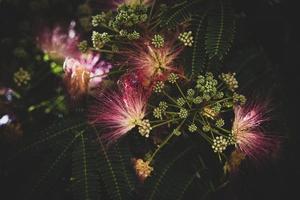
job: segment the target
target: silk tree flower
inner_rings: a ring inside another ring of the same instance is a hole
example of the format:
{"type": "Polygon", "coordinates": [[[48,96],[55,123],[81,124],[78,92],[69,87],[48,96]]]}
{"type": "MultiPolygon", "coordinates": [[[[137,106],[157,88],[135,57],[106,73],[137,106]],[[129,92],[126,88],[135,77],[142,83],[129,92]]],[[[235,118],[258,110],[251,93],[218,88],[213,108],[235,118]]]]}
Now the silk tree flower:
{"type": "Polygon", "coordinates": [[[122,88],[118,91],[111,91],[103,94],[96,97],[97,103],[91,108],[90,117],[90,121],[92,124],[99,125],[106,131],[100,136],[104,141],[108,143],[112,143],[128,133],[131,130],[137,126],[139,133],[143,136],[148,137],[151,129],[150,125],[149,120],[145,119],[147,99],[141,89],[133,88],[122,88]]]}
{"type": "Polygon", "coordinates": [[[265,115],[269,112],[264,104],[259,104],[253,103],[255,104],[250,104],[243,106],[235,106],[234,111],[235,116],[232,129],[233,139],[235,140],[236,144],[238,150],[253,160],[257,160],[267,155],[273,151],[277,147],[278,141],[273,137],[265,135],[261,127],[263,123],[269,121],[269,118],[265,115]]]}
{"type": "Polygon", "coordinates": [[[70,24],[68,29],[66,30],[65,31],[63,27],[59,26],[54,27],[54,29],[45,28],[37,39],[39,45],[45,54],[47,54],[53,59],[63,59],[66,57],[74,57],[78,55],[79,53],[77,46],[79,42],[79,34],[76,33],[75,28],[76,24],[73,20],[70,24]]]}
{"type": "Polygon", "coordinates": [[[145,161],[141,159],[133,159],[134,168],[137,175],[140,181],[143,182],[149,177],[154,169],[154,168],[150,166],[150,162],[149,161],[145,161]]]}
{"type": "Polygon", "coordinates": [[[80,55],[79,58],[75,58],[67,57],[65,60],[63,68],[65,73],[64,77],[65,81],[69,94],[73,97],[79,97],[84,94],[88,93],[98,86],[107,75],[112,67],[112,65],[100,59],[100,54],[96,53],[89,52],[89,53],[80,55]]]}
{"type": "Polygon", "coordinates": [[[150,41],[141,41],[136,43],[133,48],[132,48],[126,52],[129,64],[130,64],[138,74],[139,80],[144,87],[151,87],[155,82],[160,81],[165,81],[170,73],[174,72],[182,74],[181,70],[176,67],[175,61],[182,49],[180,48],[174,48],[174,42],[165,42],[164,46],[160,48],[156,48],[152,46],[150,41]]]}

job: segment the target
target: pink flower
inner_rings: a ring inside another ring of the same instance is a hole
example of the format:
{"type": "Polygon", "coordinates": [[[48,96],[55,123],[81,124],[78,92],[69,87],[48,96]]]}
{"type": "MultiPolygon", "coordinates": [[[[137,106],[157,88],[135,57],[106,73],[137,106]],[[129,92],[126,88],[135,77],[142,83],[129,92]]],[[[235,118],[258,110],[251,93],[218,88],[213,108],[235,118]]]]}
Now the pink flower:
{"type": "Polygon", "coordinates": [[[67,57],[65,60],[64,65],[65,76],[64,76],[67,87],[69,92],[72,97],[77,97],[87,93],[98,86],[101,81],[106,77],[112,67],[112,65],[100,59],[100,54],[89,52],[89,53],[80,55],[79,58],[71,58],[67,57]]]}
{"type": "Polygon", "coordinates": [[[234,138],[236,141],[237,148],[244,154],[252,159],[256,160],[265,156],[272,152],[274,149],[278,147],[278,140],[274,137],[269,136],[265,135],[262,129],[262,123],[269,121],[269,118],[265,116],[268,112],[266,105],[260,104],[249,104],[245,106],[236,106],[234,110],[235,116],[232,130],[234,138]]]}
{"type": "Polygon", "coordinates": [[[165,42],[164,46],[160,48],[156,48],[151,45],[149,41],[145,41],[147,42],[142,42],[136,43],[132,49],[127,52],[127,56],[129,64],[134,67],[134,69],[138,75],[139,80],[144,87],[148,87],[158,80],[162,81],[166,80],[170,72],[174,72],[181,73],[179,69],[176,66],[175,61],[182,49],[180,48],[174,48],[173,42],[165,42]]]}
{"type": "Polygon", "coordinates": [[[69,56],[74,57],[78,55],[79,53],[77,47],[77,45],[79,41],[79,36],[74,29],[76,24],[73,20],[69,26],[68,30],[64,30],[62,27],[58,26],[51,30],[49,28],[45,28],[37,39],[40,47],[43,51],[44,53],[49,55],[51,58],[56,59],[64,59],[64,58],[69,56]]]}
{"type": "MultiPolygon", "coordinates": [[[[126,134],[135,127],[139,125],[139,130],[141,134],[145,132],[144,128],[148,127],[144,125],[149,125],[148,120],[143,120],[146,114],[146,99],[143,93],[140,89],[126,89],[122,88],[117,92],[110,92],[97,97],[97,104],[91,108],[90,116],[90,120],[92,124],[97,124],[101,126],[105,131],[101,136],[106,142],[110,143],[115,141],[126,134]]],[[[149,132],[146,133],[149,134],[149,132]]]]}

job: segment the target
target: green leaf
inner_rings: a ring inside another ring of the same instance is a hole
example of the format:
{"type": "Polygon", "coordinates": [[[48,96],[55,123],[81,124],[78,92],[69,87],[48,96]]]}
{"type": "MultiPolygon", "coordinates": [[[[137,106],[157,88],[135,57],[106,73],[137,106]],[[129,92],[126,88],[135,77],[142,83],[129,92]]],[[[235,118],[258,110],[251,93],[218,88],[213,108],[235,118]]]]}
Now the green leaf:
{"type": "Polygon", "coordinates": [[[172,196],[173,192],[170,191],[170,186],[179,186],[179,188],[176,187],[176,190],[181,189],[182,183],[180,180],[181,179],[185,176],[186,176],[184,169],[175,168],[177,163],[178,165],[178,161],[184,157],[191,148],[189,147],[184,150],[176,156],[172,158],[172,159],[168,161],[166,160],[162,161],[162,160],[159,162],[166,162],[163,166],[159,167],[158,165],[154,166],[154,173],[149,179],[147,183],[147,189],[150,189],[148,193],[147,194],[145,199],[149,200],[158,199],[168,199],[172,196]],[[178,170],[180,170],[180,176],[178,173],[178,170]],[[176,171],[177,173],[175,176],[176,171]]]}
{"type": "Polygon", "coordinates": [[[194,41],[192,52],[191,67],[192,65],[192,74],[194,74],[196,70],[197,71],[201,71],[201,72],[205,70],[207,63],[207,55],[206,55],[204,43],[205,39],[205,34],[206,28],[205,30],[206,22],[206,18],[208,13],[208,9],[199,16],[195,16],[193,20],[193,31],[195,40],[194,41]]]}
{"type": "Polygon", "coordinates": [[[98,142],[100,147],[100,153],[99,157],[100,161],[100,172],[102,180],[106,188],[108,194],[112,200],[132,199],[136,188],[137,181],[133,167],[131,163],[132,156],[129,150],[129,146],[125,138],[121,140],[117,143],[112,144],[108,147],[104,145],[103,141],[99,138],[98,142]]]}
{"type": "Polygon", "coordinates": [[[41,197],[45,191],[49,190],[49,185],[57,181],[66,165],[70,159],[72,147],[76,141],[78,136],[74,135],[69,137],[63,141],[58,142],[61,144],[55,146],[54,151],[54,156],[50,151],[47,155],[47,158],[45,163],[43,164],[41,168],[41,172],[39,173],[38,178],[34,180],[34,184],[28,195],[29,195],[27,199],[31,199],[38,196],[41,197]]]}
{"type": "Polygon", "coordinates": [[[235,33],[235,19],[233,11],[230,0],[215,0],[211,10],[210,10],[208,18],[208,26],[206,34],[205,47],[206,45],[206,52],[210,60],[213,59],[223,60],[225,55],[229,52],[233,42],[235,33]]]}
{"type": "Polygon", "coordinates": [[[196,4],[203,1],[204,0],[195,0],[191,1],[176,1],[180,3],[175,3],[175,5],[169,9],[162,15],[160,21],[161,19],[160,26],[163,27],[172,28],[178,26],[178,24],[180,24],[191,20],[191,19],[193,12],[198,12],[193,9],[194,7],[195,9],[196,4]]]}
{"type": "Polygon", "coordinates": [[[96,154],[97,148],[96,144],[92,143],[91,138],[87,137],[90,132],[82,131],[76,134],[78,138],[77,143],[74,148],[72,155],[72,186],[73,192],[75,199],[82,200],[96,200],[100,198],[99,188],[100,186],[99,182],[100,178],[99,174],[97,171],[99,166],[98,159],[96,154]]]}
{"type": "Polygon", "coordinates": [[[78,130],[85,126],[86,126],[86,122],[81,119],[76,119],[70,118],[72,119],[69,119],[54,123],[54,124],[47,129],[38,134],[38,139],[34,138],[35,139],[29,138],[24,138],[30,141],[25,142],[24,146],[15,154],[11,157],[11,160],[24,153],[28,151],[35,150],[38,148],[45,148],[52,143],[55,143],[60,140],[58,139],[65,136],[68,137],[68,135],[73,134],[73,131],[78,130]]]}

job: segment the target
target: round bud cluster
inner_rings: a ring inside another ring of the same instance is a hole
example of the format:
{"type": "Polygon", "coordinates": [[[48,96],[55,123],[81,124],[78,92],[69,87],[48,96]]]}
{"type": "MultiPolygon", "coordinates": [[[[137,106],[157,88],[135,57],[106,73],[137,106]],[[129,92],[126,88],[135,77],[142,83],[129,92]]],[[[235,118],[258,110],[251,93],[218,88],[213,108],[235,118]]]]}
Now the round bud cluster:
{"type": "Polygon", "coordinates": [[[187,31],[189,32],[184,32],[180,34],[178,38],[185,46],[189,46],[190,47],[192,46],[194,42],[192,34],[192,31],[187,31]]]}
{"type": "Polygon", "coordinates": [[[231,145],[236,145],[237,143],[237,142],[236,138],[234,134],[231,134],[228,139],[228,144],[231,145]]]}
{"type": "Polygon", "coordinates": [[[81,51],[79,52],[86,53],[88,50],[88,42],[85,40],[81,41],[78,45],[78,49],[81,51]]]}
{"type": "Polygon", "coordinates": [[[195,90],[193,89],[189,89],[187,90],[187,94],[189,97],[193,97],[195,94],[195,90]]]}
{"type": "Polygon", "coordinates": [[[138,129],[139,132],[142,136],[149,137],[150,131],[152,130],[151,125],[148,119],[146,119],[142,121],[137,125],[139,126],[138,129]]]}
{"type": "Polygon", "coordinates": [[[160,107],[156,107],[153,111],[153,116],[158,119],[162,119],[162,111],[160,107]]]}
{"type": "Polygon", "coordinates": [[[202,129],[204,132],[208,132],[212,129],[211,128],[209,124],[205,124],[202,128],[202,129]]]}
{"type": "Polygon", "coordinates": [[[218,119],[215,123],[216,127],[220,127],[219,128],[223,126],[224,126],[225,123],[223,119],[218,119]]]}
{"type": "Polygon", "coordinates": [[[178,129],[174,129],[173,132],[174,135],[179,136],[182,134],[180,130],[178,129]]]}
{"type": "Polygon", "coordinates": [[[238,82],[235,77],[236,73],[225,73],[227,74],[222,73],[220,76],[220,77],[225,83],[231,91],[236,91],[234,90],[238,88],[238,82]]]}
{"type": "Polygon", "coordinates": [[[178,114],[181,119],[184,119],[188,117],[188,110],[184,108],[181,108],[178,114]]]}
{"type": "Polygon", "coordinates": [[[31,80],[31,76],[30,73],[22,68],[18,68],[20,69],[18,71],[14,73],[14,81],[18,86],[27,85],[30,80],[31,80]]]}
{"type": "Polygon", "coordinates": [[[222,153],[225,149],[226,151],[227,145],[228,147],[228,143],[227,139],[222,136],[217,136],[213,141],[213,143],[212,148],[215,153],[222,153]]]}
{"type": "Polygon", "coordinates": [[[168,80],[169,82],[173,84],[177,83],[176,82],[179,78],[177,74],[173,73],[171,73],[170,75],[169,73],[168,80]]]}
{"type": "Polygon", "coordinates": [[[100,33],[96,31],[93,31],[92,36],[92,40],[93,46],[95,49],[99,49],[103,48],[105,44],[111,41],[111,35],[110,35],[106,32],[100,33]]]}
{"type": "Polygon", "coordinates": [[[164,39],[161,35],[157,34],[155,35],[154,36],[152,40],[152,43],[156,48],[160,48],[164,46],[164,39]]]}
{"type": "Polygon", "coordinates": [[[178,98],[176,102],[177,102],[177,105],[181,107],[184,106],[186,102],[184,98],[183,97],[179,97],[181,98],[178,98]]]}
{"type": "Polygon", "coordinates": [[[159,107],[164,113],[168,107],[167,102],[163,101],[162,100],[159,104],[159,107]]]}
{"type": "Polygon", "coordinates": [[[128,33],[127,35],[127,39],[130,40],[136,40],[140,38],[140,33],[134,30],[132,33],[128,33]]]}
{"type": "Polygon", "coordinates": [[[193,133],[197,131],[197,127],[194,123],[188,126],[188,130],[192,133],[193,133]]]}
{"type": "Polygon", "coordinates": [[[194,104],[199,104],[203,102],[203,100],[201,96],[198,96],[194,98],[193,101],[194,104]]]}
{"type": "Polygon", "coordinates": [[[92,25],[93,27],[97,27],[106,22],[106,21],[105,17],[106,19],[105,13],[101,13],[103,14],[97,14],[99,15],[92,16],[92,25]]]}
{"type": "Polygon", "coordinates": [[[156,84],[154,86],[153,91],[156,93],[161,93],[165,85],[164,83],[165,82],[160,81],[156,82],[156,84]]]}
{"type": "Polygon", "coordinates": [[[241,104],[242,105],[246,103],[246,97],[243,95],[237,94],[239,93],[234,93],[233,96],[233,103],[237,104],[241,104]]]}

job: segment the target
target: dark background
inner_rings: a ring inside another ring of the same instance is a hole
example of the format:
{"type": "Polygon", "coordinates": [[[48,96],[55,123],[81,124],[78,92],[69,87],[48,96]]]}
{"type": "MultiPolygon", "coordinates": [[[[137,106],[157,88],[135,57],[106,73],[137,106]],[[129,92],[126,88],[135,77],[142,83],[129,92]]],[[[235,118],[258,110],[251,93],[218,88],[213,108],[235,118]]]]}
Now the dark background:
{"type": "MultiPolygon", "coordinates": [[[[247,17],[243,20],[242,31],[248,33],[253,43],[259,44],[264,50],[271,61],[272,65],[272,72],[277,75],[274,84],[278,89],[277,93],[274,97],[280,102],[281,116],[283,127],[282,148],[277,159],[271,163],[260,168],[245,171],[238,177],[233,179],[233,185],[223,190],[216,195],[216,199],[237,199],[241,200],[280,199],[297,199],[300,176],[299,153],[298,144],[300,138],[298,130],[299,122],[299,103],[298,98],[300,90],[298,67],[300,67],[299,30],[297,30],[299,25],[299,7],[296,6],[297,2],[289,1],[235,0],[234,6],[237,13],[245,13],[247,17]]],[[[31,9],[26,9],[26,1],[18,4],[12,4],[2,0],[0,10],[0,33],[1,39],[10,36],[14,38],[26,37],[22,33],[17,25],[25,19],[29,21],[29,29],[25,30],[26,34],[36,34],[36,29],[30,25],[38,25],[42,22],[46,22],[51,23],[57,20],[62,20],[67,21],[78,15],[84,15],[76,8],[84,1],[52,1],[50,6],[38,9],[34,13],[31,9]]],[[[10,57],[14,47],[7,49],[1,42],[0,53],[1,64],[0,77],[0,86],[9,85],[6,74],[10,73],[11,69],[5,68],[3,64],[9,64],[4,60],[10,57]]],[[[39,96],[40,92],[36,91],[32,94],[39,96]]],[[[8,197],[0,196],[0,199],[11,199],[8,197]]],[[[47,120],[39,126],[47,124],[47,120]]],[[[34,127],[40,129],[43,127],[34,127]]]]}

